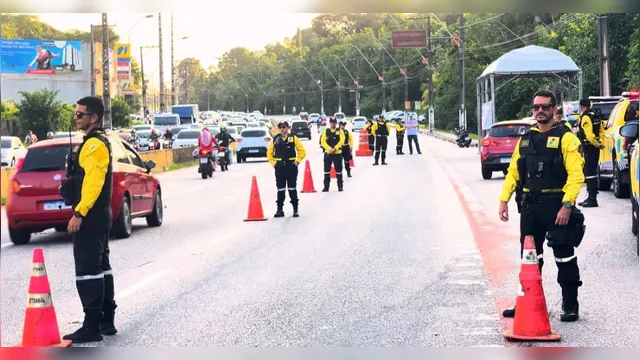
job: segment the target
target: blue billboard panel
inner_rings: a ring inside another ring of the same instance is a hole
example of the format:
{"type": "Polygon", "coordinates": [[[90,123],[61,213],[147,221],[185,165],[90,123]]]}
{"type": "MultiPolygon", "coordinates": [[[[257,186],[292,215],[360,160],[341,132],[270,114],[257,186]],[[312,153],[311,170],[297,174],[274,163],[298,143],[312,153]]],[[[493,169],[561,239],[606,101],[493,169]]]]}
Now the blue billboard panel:
{"type": "Polygon", "coordinates": [[[66,74],[82,71],[82,41],[35,40],[29,39],[0,39],[0,72],[10,74],[49,74],[53,75],[61,73],[66,74]]]}

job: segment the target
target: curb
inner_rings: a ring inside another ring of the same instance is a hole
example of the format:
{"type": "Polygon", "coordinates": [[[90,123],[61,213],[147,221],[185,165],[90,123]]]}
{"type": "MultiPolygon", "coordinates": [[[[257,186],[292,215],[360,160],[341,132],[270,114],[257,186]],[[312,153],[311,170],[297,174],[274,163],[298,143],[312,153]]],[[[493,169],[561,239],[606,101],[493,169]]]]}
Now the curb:
{"type": "MultiPolygon", "coordinates": [[[[456,139],[448,136],[442,135],[436,132],[437,133],[430,133],[424,130],[424,134],[435,138],[439,140],[440,140],[454,144],[456,144],[456,139]]],[[[476,140],[472,140],[472,142],[469,147],[478,147],[478,143],[476,140]]]]}

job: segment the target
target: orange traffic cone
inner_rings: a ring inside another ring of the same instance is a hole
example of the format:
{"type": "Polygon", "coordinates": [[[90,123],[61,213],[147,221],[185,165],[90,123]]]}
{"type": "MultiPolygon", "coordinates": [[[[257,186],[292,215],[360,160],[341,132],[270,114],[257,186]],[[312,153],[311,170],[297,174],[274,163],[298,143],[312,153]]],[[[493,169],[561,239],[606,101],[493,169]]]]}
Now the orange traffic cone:
{"type": "Polygon", "coordinates": [[[557,341],[561,339],[559,333],[551,329],[550,324],[546,301],[542,284],[542,279],[538,265],[538,259],[533,238],[533,236],[526,236],[524,244],[520,276],[519,274],[522,291],[517,298],[513,330],[504,332],[504,337],[508,339],[535,341],[557,341]]]}
{"type": "Polygon", "coordinates": [[[52,300],[50,286],[47,275],[44,261],[43,250],[37,247],[33,252],[31,275],[28,293],[28,300],[24,322],[22,342],[18,347],[43,347],[47,346],[56,347],[68,347],[72,344],[70,340],[61,340],[55,311],[52,300]]]}
{"type": "Polygon", "coordinates": [[[337,177],[336,169],[335,168],[332,163],[332,165],[330,173],[330,178],[332,179],[336,179],[337,177]]]}
{"type": "Polygon", "coordinates": [[[352,156],[349,162],[350,167],[353,168],[355,167],[355,164],[353,158],[352,156]]]}
{"type": "Polygon", "coordinates": [[[305,172],[302,193],[314,193],[317,191],[315,190],[311,171],[310,164],[309,160],[306,160],[305,168],[305,172]]]}
{"type": "Polygon", "coordinates": [[[259,192],[256,176],[253,176],[252,181],[252,185],[249,204],[247,218],[243,221],[263,221],[267,220],[264,215],[259,192]]]}

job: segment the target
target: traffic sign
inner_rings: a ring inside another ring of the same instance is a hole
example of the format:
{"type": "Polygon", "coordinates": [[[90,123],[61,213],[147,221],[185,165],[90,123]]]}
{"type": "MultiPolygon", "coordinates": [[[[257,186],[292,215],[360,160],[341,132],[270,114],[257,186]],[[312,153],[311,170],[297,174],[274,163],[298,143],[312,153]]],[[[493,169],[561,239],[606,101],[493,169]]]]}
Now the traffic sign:
{"type": "Polygon", "coordinates": [[[419,48],[427,46],[427,35],[425,30],[407,30],[403,31],[392,31],[392,46],[394,49],[403,48],[419,48]]]}

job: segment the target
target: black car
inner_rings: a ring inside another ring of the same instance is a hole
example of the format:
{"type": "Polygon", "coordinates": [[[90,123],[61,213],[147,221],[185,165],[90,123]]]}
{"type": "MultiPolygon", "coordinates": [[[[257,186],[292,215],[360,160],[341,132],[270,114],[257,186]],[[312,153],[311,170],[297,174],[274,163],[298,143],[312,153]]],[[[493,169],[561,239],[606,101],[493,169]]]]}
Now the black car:
{"type": "Polygon", "coordinates": [[[310,125],[305,121],[294,121],[292,124],[291,129],[291,133],[292,133],[301,138],[306,138],[310,140],[312,139],[311,131],[310,129],[310,125]]]}

